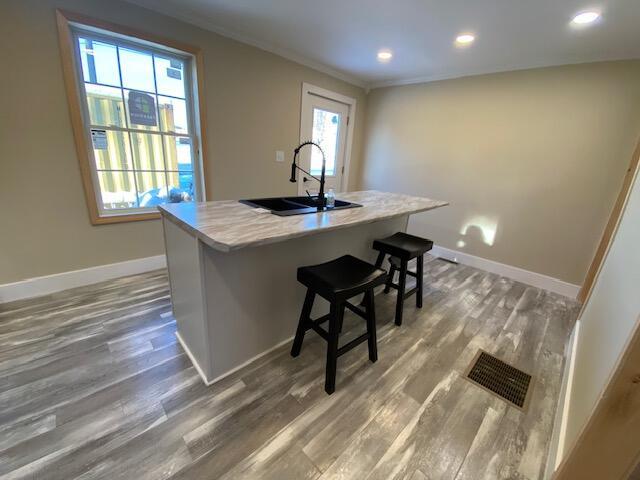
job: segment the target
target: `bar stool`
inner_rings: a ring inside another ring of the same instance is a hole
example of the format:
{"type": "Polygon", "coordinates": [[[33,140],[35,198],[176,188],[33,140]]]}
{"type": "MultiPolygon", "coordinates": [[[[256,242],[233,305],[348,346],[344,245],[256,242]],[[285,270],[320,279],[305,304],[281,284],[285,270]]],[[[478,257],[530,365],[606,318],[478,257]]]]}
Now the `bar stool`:
{"type": "Polygon", "coordinates": [[[395,316],[395,325],[402,326],[403,308],[404,300],[416,293],[416,308],[422,308],[423,284],[423,255],[433,247],[433,241],[402,232],[397,232],[391,236],[373,241],[373,248],[379,252],[375,267],[381,268],[385,254],[389,254],[390,270],[384,290],[387,294],[392,287],[398,291],[395,316]],[[406,278],[408,274],[416,278],[416,287],[405,293],[406,278]],[[408,271],[408,261],[417,258],[417,267],[416,272],[408,271]],[[400,271],[398,284],[392,283],[396,271],[400,271]]]}
{"type": "Polygon", "coordinates": [[[297,280],[307,287],[307,291],[291,351],[291,357],[297,357],[300,353],[306,331],[312,329],[327,341],[325,391],[331,395],[335,390],[337,358],[366,340],[368,341],[369,358],[371,362],[377,361],[376,332],[374,298],[374,288],[386,282],[386,272],[364,261],[350,255],[346,255],[319,265],[300,267],[297,271],[297,280]],[[367,332],[338,348],[339,335],[342,325],[345,306],[366,320],[367,332]],[[314,320],[310,316],[316,294],[326,299],[330,304],[330,313],[314,320]],[[348,298],[364,293],[364,310],[348,302],[348,298]],[[319,326],[329,320],[328,331],[319,326]]]}

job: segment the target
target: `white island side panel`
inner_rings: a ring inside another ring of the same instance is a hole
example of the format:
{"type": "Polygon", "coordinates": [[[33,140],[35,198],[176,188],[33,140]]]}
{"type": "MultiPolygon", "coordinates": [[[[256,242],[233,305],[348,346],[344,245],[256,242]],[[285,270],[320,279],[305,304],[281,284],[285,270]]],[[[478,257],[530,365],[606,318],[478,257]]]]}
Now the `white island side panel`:
{"type": "Polygon", "coordinates": [[[192,235],[163,217],[163,225],[173,313],[177,323],[177,334],[180,342],[187,352],[205,382],[212,377],[210,366],[208,325],[206,321],[206,297],[204,293],[202,261],[202,248],[208,248],[192,235]]]}
{"type": "MultiPolygon", "coordinates": [[[[406,230],[408,215],[338,230],[325,232],[272,244],[226,252],[222,252],[200,243],[201,288],[204,299],[204,318],[197,319],[197,309],[176,309],[178,331],[191,349],[191,342],[198,343],[198,351],[192,350],[197,362],[206,373],[205,383],[213,383],[292,338],[295,332],[306,289],[296,279],[297,267],[321,263],[348,253],[374,263],[376,255],[371,248],[373,240],[406,230]],[[192,339],[193,333],[207,331],[208,351],[203,351],[200,339],[192,339]],[[182,312],[188,313],[181,319],[182,312]]],[[[313,316],[319,316],[328,312],[328,304],[317,296],[313,316]]],[[[193,293],[172,287],[172,296],[189,295],[189,301],[196,302],[193,293]]],[[[186,282],[196,289],[198,271],[190,273],[195,278],[186,282]]],[[[170,276],[174,276],[172,262],[169,262],[170,276]]],[[[181,306],[184,302],[176,297],[176,303],[181,306]]],[[[378,319],[383,322],[390,319],[378,319]]]]}

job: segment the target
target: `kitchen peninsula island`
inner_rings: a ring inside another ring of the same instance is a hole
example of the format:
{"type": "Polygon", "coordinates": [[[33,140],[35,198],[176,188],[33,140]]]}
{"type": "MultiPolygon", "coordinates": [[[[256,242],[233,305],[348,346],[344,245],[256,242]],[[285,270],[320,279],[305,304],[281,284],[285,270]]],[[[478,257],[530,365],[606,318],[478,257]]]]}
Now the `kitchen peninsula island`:
{"type": "MultiPolygon", "coordinates": [[[[420,197],[374,191],[339,193],[339,199],[360,204],[362,207],[282,217],[235,201],[166,204],[159,207],[162,218],[172,300],[178,338],[206,384],[213,383],[267,352],[290,340],[294,334],[306,290],[296,279],[296,271],[299,266],[321,263],[348,253],[372,262],[375,256],[371,248],[372,240],[406,230],[409,215],[445,206],[447,202],[420,197]]],[[[327,305],[319,300],[313,309],[326,314],[327,305]]]]}

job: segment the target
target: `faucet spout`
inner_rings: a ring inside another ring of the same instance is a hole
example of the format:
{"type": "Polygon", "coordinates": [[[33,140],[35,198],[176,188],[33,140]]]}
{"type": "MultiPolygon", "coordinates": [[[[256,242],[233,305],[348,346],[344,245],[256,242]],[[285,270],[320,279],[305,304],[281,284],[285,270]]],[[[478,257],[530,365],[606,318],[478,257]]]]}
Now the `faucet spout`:
{"type": "Polygon", "coordinates": [[[311,141],[304,142],[294,149],[294,155],[291,167],[291,176],[289,181],[293,183],[297,183],[296,176],[296,170],[300,170],[318,181],[320,185],[318,196],[318,208],[324,208],[326,205],[326,200],[324,192],[326,168],[326,160],[324,152],[318,143],[311,141]],[[322,166],[320,179],[305,170],[295,163],[301,149],[307,145],[316,147],[320,150],[322,157],[322,166]]]}

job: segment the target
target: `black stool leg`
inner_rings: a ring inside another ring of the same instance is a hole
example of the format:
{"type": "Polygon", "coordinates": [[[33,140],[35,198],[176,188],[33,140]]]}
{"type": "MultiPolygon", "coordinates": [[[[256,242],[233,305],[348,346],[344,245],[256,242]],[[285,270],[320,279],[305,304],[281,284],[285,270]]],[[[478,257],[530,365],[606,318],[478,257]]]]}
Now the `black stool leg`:
{"type": "Polygon", "coordinates": [[[365,295],[367,299],[366,304],[367,324],[368,342],[369,358],[371,362],[376,362],[378,358],[377,351],[377,341],[376,328],[375,311],[374,294],[373,290],[369,290],[365,295]]]}
{"type": "Polygon", "coordinates": [[[307,289],[307,291],[304,302],[294,340],[291,351],[291,357],[297,357],[300,353],[305,333],[308,328],[308,324],[310,320],[310,316],[314,301],[315,294],[311,289],[307,289]]]}
{"type": "Polygon", "coordinates": [[[399,326],[402,325],[403,307],[405,290],[407,271],[408,261],[402,258],[401,262],[399,278],[398,291],[396,306],[395,320],[395,324],[399,326]]]}
{"type": "Polygon", "coordinates": [[[343,303],[337,304],[332,302],[330,312],[329,327],[327,347],[326,375],[325,380],[325,390],[327,394],[332,394],[335,390],[335,386],[338,354],[337,353],[338,348],[339,326],[342,322],[345,307],[343,303]]]}
{"type": "Polygon", "coordinates": [[[381,268],[382,264],[384,260],[385,254],[384,252],[380,251],[376,260],[375,264],[376,268],[381,268]]]}
{"type": "Polygon", "coordinates": [[[384,293],[386,294],[390,292],[391,286],[393,283],[394,276],[396,271],[396,267],[392,264],[390,267],[390,270],[385,284],[384,293]]]}
{"type": "MultiPolygon", "coordinates": [[[[376,268],[381,268],[382,265],[386,254],[384,252],[380,251],[376,260],[375,264],[376,268]]],[[[363,297],[359,304],[361,306],[366,306],[366,299],[363,295],[363,297]]],[[[387,293],[387,291],[385,288],[385,293],[387,293]]],[[[342,330],[341,328],[340,331],[342,330]]]]}
{"type": "Polygon", "coordinates": [[[416,308],[422,308],[423,292],[423,255],[417,256],[416,280],[417,284],[416,301],[416,308]]]}

